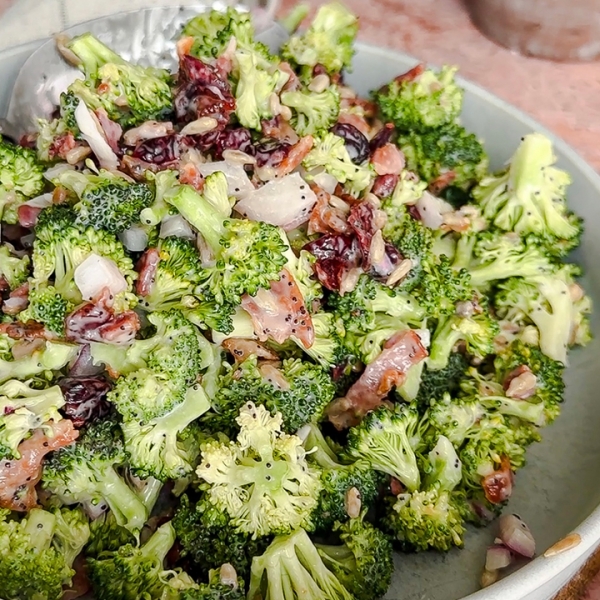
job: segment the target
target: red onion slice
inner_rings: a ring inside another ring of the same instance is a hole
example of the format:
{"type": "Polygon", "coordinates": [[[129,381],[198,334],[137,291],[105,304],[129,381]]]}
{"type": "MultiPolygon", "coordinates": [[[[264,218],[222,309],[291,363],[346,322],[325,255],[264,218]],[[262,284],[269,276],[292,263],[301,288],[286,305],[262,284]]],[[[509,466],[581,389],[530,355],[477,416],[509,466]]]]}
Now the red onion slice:
{"type": "Polygon", "coordinates": [[[524,557],[531,558],[535,555],[535,541],[529,528],[519,516],[514,514],[505,514],[500,517],[499,522],[499,536],[503,543],[511,550],[524,557]]]}
{"type": "Polygon", "coordinates": [[[513,557],[509,548],[501,544],[496,544],[489,547],[486,554],[486,558],[485,569],[488,571],[494,571],[505,568],[511,564],[513,557]]]}

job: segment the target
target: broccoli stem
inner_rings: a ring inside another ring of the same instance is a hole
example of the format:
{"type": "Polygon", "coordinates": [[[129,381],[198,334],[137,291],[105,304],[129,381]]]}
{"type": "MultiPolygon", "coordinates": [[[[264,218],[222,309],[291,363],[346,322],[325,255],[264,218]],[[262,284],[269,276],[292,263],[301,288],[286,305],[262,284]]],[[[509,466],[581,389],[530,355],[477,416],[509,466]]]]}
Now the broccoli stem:
{"type": "Polygon", "coordinates": [[[162,565],[167,555],[175,542],[176,538],[175,531],[170,521],[169,521],[157,529],[150,539],[142,546],[141,553],[144,558],[155,559],[162,565]]]}
{"type": "Polygon", "coordinates": [[[90,33],[86,33],[71,40],[67,47],[80,59],[80,67],[86,74],[94,76],[99,68],[105,64],[112,63],[112,64],[123,65],[128,64],[122,58],[107,47],[90,33]]]}
{"type": "Polygon", "coordinates": [[[447,367],[450,355],[456,343],[463,339],[464,335],[456,325],[456,319],[452,317],[446,319],[442,326],[437,328],[431,344],[430,355],[427,361],[427,367],[431,370],[441,370],[447,367]]]}
{"type": "Polygon", "coordinates": [[[108,468],[103,474],[101,483],[98,487],[98,491],[108,504],[116,519],[118,524],[127,528],[133,531],[137,531],[141,530],[147,519],[147,512],[146,508],[136,493],[130,488],[113,468],[108,468]]]}
{"type": "Polygon", "coordinates": [[[51,513],[41,509],[35,508],[30,511],[27,517],[27,522],[24,529],[24,533],[30,537],[32,547],[39,553],[43,552],[50,547],[56,525],[56,517],[51,513]]]}
{"type": "Polygon", "coordinates": [[[294,33],[299,27],[310,11],[309,4],[301,3],[293,7],[287,15],[280,20],[280,24],[287,30],[290,35],[294,33]]]}
{"type": "Polygon", "coordinates": [[[304,447],[311,453],[310,456],[321,468],[331,470],[338,469],[340,465],[335,454],[327,442],[318,426],[313,424],[308,425],[310,428],[309,433],[304,443],[304,447]]]}

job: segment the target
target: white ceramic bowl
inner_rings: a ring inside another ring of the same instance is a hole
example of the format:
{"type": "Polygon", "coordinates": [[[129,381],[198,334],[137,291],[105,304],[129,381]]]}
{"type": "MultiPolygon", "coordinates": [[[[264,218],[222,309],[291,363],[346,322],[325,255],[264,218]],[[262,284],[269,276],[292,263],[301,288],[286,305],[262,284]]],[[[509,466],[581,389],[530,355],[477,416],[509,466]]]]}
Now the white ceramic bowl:
{"type": "MultiPolygon", "coordinates": [[[[600,391],[600,341],[595,340],[586,348],[573,351],[567,375],[567,396],[561,417],[543,432],[544,441],[529,450],[529,464],[517,475],[515,492],[507,509],[521,515],[530,526],[536,539],[540,557],[486,590],[479,591],[479,579],[485,558],[485,551],[495,535],[494,523],[487,529],[468,531],[464,550],[455,550],[445,555],[433,554],[397,555],[394,583],[387,597],[391,600],[529,600],[549,600],[575,573],[600,540],[600,420],[599,399],[600,391]],[[573,530],[581,535],[581,544],[563,554],[547,559],[541,556],[546,549],[573,530]]],[[[584,283],[589,294],[600,304],[600,176],[563,142],[524,114],[473,84],[463,81],[466,92],[463,119],[465,126],[483,138],[494,169],[500,167],[511,155],[523,135],[532,131],[541,131],[553,139],[561,166],[571,173],[573,180],[569,193],[570,206],[586,219],[586,233],[576,257],[586,271],[584,283]]],[[[347,79],[359,92],[365,94],[416,64],[415,59],[400,53],[358,44],[353,71],[347,79]]],[[[20,67],[41,41],[0,52],[0,118],[6,115],[10,92],[20,67]]],[[[592,331],[599,331],[600,310],[592,316],[592,331]]]]}

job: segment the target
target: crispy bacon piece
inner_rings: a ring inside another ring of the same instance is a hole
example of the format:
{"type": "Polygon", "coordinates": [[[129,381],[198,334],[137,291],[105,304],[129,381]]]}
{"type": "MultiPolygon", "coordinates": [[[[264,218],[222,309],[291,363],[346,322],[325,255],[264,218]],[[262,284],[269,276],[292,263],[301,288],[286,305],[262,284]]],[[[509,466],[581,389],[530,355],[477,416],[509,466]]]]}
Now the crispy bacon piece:
{"type": "Polygon", "coordinates": [[[191,186],[195,189],[200,192],[204,189],[204,178],[198,169],[197,165],[190,161],[188,161],[181,165],[179,170],[180,174],[179,180],[181,184],[186,184],[191,186]]]}
{"type": "Polygon", "coordinates": [[[410,82],[415,80],[422,75],[426,68],[425,63],[420,63],[405,73],[398,76],[394,79],[397,82],[410,82]]]}
{"type": "Polygon", "coordinates": [[[370,130],[371,129],[366,120],[361,116],[357,114],[349,112],[341,112],[338,118],[338,123],[347,124],[354,126],[357,129],[365,136],[369,136],[370,130]]]}
{"type": "Polygon", "coordinates": [[[14,340],[24,340],[31,341],[37,338],[46,338],[47,334],[44,325],[32,320],[30,320],[25,323],[20,322],[4,323],[0,324],[0,333],[4,333],[14,340]]]}
{"type": "Polygon", "coordinates": [[[46,454],[70,444],[77,439],[79,434],[70,420],[64,419],[60,421],[47,423],[52,430],[52,435],[46,435],[41,429],[37,429],[31,437],[21,443],[18,448],[20,455],[19,459],[0,461],[0,507],[18,511],[27,511],[37,505],[37,496],[35,488],[41,477],[42,471],[42,461],[46,454]]]}
{"type": "Polygon", "coordinates": [[[315,193],[317,197],[317,202],[310,215],[308,226],[308,235],[312,235],[315,233],[347,233],[349,229],[344,211],[330,204],[331,195],[327,192],[315,184],[311,184],[311,188],[315,193]]]}
{"type": "Polygon", "coordinates": [[[450,169],[449,171],[442,173],[435,179],[429,183],[428,187],[428,191],[437,197],[445,189],[453,183],[456,178],[456,173],[450,169]]]}
{"type": "Polygon", "coordinates": [[[150,293],[156,273],[157,267],[160,261],[160,255],[157,248],[150,248],[144,252],[144,253],[137,263],[136,268],[139,274],[139,276],[135,283],[136,289],[136,293],[140,296],[145,297],[150,293]]]}
{"type": "Polygon", "coordinates": [[[292,146],[287,154],[276,169],[276,177],[282,177],[290,173],[301,164],[304,159],[313,147],[314,139],[310,134],[301,138],[297,143],[292,146]]]}
{"type": "Polygon", "coordinates": [[[396,334],[387,342],[379,356],[367,366],[357,382],[352,385],[345,396],[332,402],[327,409],[328,418],[339,431],[358,424],[364,415],[379,406],[383,400],[394,387],[400,386],[404,383],[408,369],[426,358],[428,354],[416,332],[412,330],[404,330],[396,334]]]}
{"type": "Polygon", "coordinates": [[[273,281],[269,290],[261,289],[254,297],[246,295],[242,299],[242,307],[251,316],[256,334],[260,341],[265,341],[270,338],[279,343],[283,343],[292,336],[296,337],[306,348],[310,348],[314,341],[314,331],[311,317],[306,308],[299,288],[293,277],[287,270],[283,268],[279,281],[273,281]]]}
{"type": "Polygon", "coordinates": [[[262,344],[254,340],[242,338],[228,338],[221,344],[233,357],[236,363],[244,362],[249,356],[256,355],[258,359],[274,360],[278,360],[278,356],[262,344]]]}
{"type": "Polygon", "coordinates": [[[271,362],[264,362],[259,365],[259,370],[264,380],[271,384],[279,390],[286,391],[290,389],[290,385],[276,365],[271,362]]]}
{"type": "Polygon", "coordinates": [[[513,481],[513,473],[511,467],[509,457],[503,457],[501,463],[501,468],[483,478],[482,484],[486,499],[493,504],[499,504],[509,499],[512,493],[513,481]]]}
{"type": "Polygon", "coordinates": [[[403,154],[394,144],[388,143],[378,148],[373,152],[371,161],[374,169],[378,175],[388,175],[399,174],[405,166],[405,159],[403,154]]]}
{"type": "Polygon", "coordinates": [[[116,315],[103,301],[96,303],[89,302],[82,305],[66,318],[66,339],[79,343],[86,343],[92,341],[119,345],[123,345],[131,343],[140,327],[140,321],[138,315],[133,311],[126,311],[116,315]]]}
{"type": "Polygon", "coordinates": [[[119,141],[123,134],[123,129],[119,124],[111,120],[106,112],[103,108],[101,108],[94,111],[107,142],[113,151],[117,154],[122,154],[119,145],[119,141]]]}
{"type": "Polygon", "coordinates": [[[69,132],[56,136],[52,141],[48,153],[50,158],[53,159],[58,157],[66,161],[67,154],[79,144],[71,132],[69,132]]]}

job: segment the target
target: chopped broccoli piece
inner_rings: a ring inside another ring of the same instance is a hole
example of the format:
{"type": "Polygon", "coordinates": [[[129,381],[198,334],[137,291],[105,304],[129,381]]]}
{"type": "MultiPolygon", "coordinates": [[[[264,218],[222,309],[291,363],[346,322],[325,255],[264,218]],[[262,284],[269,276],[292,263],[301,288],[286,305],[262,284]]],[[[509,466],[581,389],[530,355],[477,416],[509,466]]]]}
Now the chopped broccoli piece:
{"type": "Polygon", "coordinates": [[[26,254],[19,258],[11,253],[11,248],[6,242],[0,248],[0,278],[3,278],[12,291],[27,281],[30,271],[31,260],[26,254]]]}
{"type": "Polygon", "coordinates": [[[91,557],[96,558],[106,551],[111,552],[117,551],[120,547],[129,544],[136,544],[136,538],[134,534],[126,528],[118,524],[113,512],[103,513],[103,514],[90,523],[90,537],[85,549],[85,555],[89,558],[91,557]]]}
{"type": "Polygon", "coordinates": [[[167,120],[172,111],[172,96],[169,84],[171,77],[168,71],[151,67],[143,67],[139,65],[133,65],[116,54],[90,33],[86,33],[70,40],[66,46],[80,59],[79,69],[86,75],[84,80],[77,79],[69,88],[72,93],[81,98],[88,107],[94,110],[103,108],[111,119],[126,127],[139,125],[148,120],[162,121],[167,120]]]}
{"type": "Polygon", "coordinates": [[[16,459],[20,458],[18,447],[21,442],[32,434],[35,429],[44,429],[48,421],[58,421],[62,418],[58,410],[66,403],[61,390],[57,385],[43,390],[33,389],[30,384],[15,380],[10,380],[0,385],[0,459],[16,459]]]}
{"type": "Polygon", "coordinates": [[[445,368],[438,370],[431,370],[428,368],[427,361],[423,361],[424,367],[421,377],[417,397],[417,403],[421,406],[428,406],[431,402],[442,398],[445,392],[453,393],[458,391],[461,379],[463,378],[469,365],[468,361],[462,353],[452,352],[448,357],[447,363],[445,368]]]}
{"type": "Polygon", "coordinates": [[[310,516],[318,501],[318,496],[321,486],[318,471],[307,464],[301,438],[282,433],[283,420],[280,412],[273,417],[265,407],[248,402],[241,410],[237,420],[241,429],[236,442],[226,443],[215,441],[207,442],[202,449],[202,461],[197,470],[197,475],[209,484],[208,497],[217,508],[228,513],[234,526],[240,531],[256,536],[287,533],[298,527],[312,528],[310,516]]]}
{"type": "Polygon", "coordinates": [[[331,369],[343,364],[346,361],[348,353],[344,347],[343,340],[345,333],[342,322],[331,313],[327,312],[318,312],[311,316],[315,337],[312,346],[304,351],[324,368],[331,369]]]}
{"type": "Polygon", "coordinates": [[[33,320],[43,324],[49,331],[59,336],[64,336],[65,330],[65,320],[68,314],[74,309],[75,305],[61,296],[53,286],[39,287],[30,290],[29,295],[29,304],[27,308],[18,315],[19,320],[26,323],[28,320],[33,320]]]}
{"type": "Polygon", "coordinates": [[[454,78],[457,68],[445,66],[439,73],[417,66],[406,74],[398,77],[374,94],[374,98],[385,120],[393,122],[399,131],[408,131],[421,133],[453,123],[458,116],[462,108],[463,90],[456,85],[454,78]]]}
{"type": "Polygon", "coordinates": [[[81,434],[76,443],[54,452],[45,462],[42,479],[44,488],[54,494],[65,504],[81,503],[85,506],[92,507],[106,503],[114,514],[118,524],[134,532],[140,531],[148,517],[146,508],[135,493],[125,482],[115,469],[124,464],[127,459],[119,424],[110,419],[104,419],[91,425],[81,434]]]}
{"type": "Polygon", "coordinates": [[[321,92],[311,92],[302,90],[294,91],[286,91],[281,94],[281,100],[282,104],[291,108],[295,112],[292,121],[292,125],[299,135],[314,135],[330,128],[338,119],[340,101],[339,94],[333,86],[321,92]]]}
{"type": "Polygon", "coordinates": [[[303,35],[293,35],[282,49],[282,57],[293,65],[299,67],[301,73],[305,79],[311,79],[314,66],[321,65],[331,74],[337,73],[350,66],[353,55],[353,43],[358,30],[358,18],[337,2],[331,2],[320,7],[309,28],[303,35]]]}
{"type": "MultiPolygon", "coordinates": [[[[180,583],[172,579],[170,580],[169,584],[177,593],[178,600],[246,600],[244,580],[240,577],[232,582],[232,570],[231,565],[226,563],[217,571],[215,568],[209,575],[209,581],[205,583],[190,585],[186,578],[179,576],[184,580],[180,583]]],[[[170,600],[168,594],[166,600],[170,600]]]]}

